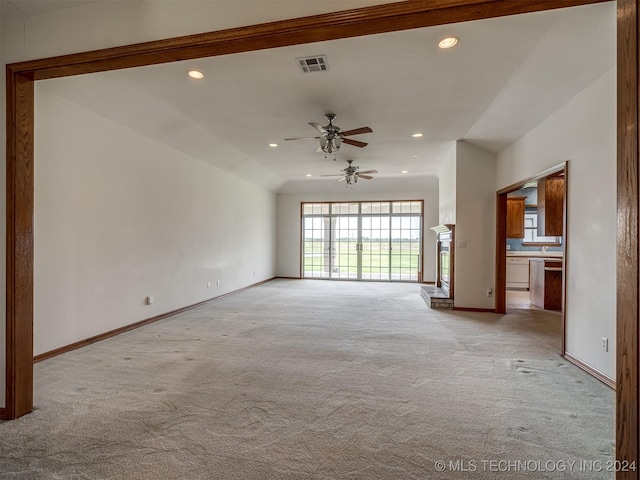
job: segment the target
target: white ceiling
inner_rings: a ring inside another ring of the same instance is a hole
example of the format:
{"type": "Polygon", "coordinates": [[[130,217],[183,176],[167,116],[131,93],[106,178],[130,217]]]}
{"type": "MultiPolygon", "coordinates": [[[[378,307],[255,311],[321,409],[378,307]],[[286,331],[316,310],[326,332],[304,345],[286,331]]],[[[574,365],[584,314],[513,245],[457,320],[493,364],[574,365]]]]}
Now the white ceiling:
{"type": "Polygon", "coordinates": [[[4,21],[9,21],[66,9],[93,3],[97,3],[104,0],[0,0],[0,17],[4,21]]]}
{"type": "Polygon", "coordinates": [[[181,151],[254,182],[280,191],[344,191],[344,184],[331,179],[318,179],[319,174],[336,173],[351,158],[362,170],[377,169],[380,173],[365,186],[359,181],[356,189],[401,188],[418,183],[418,178],[437,174],[442,156],[454,140],[465,139],[496,153],[530,130],[593,81],[615,66],[615,4],[608,3],[581,7],[254,52],[177,63],[39,82],[38,86],[84,106],[119,123],[181,151]],[[315,140],[283,141],[286,137],[313,136],[316,132],[307,122],[326,124],[324,113],[337,113],[335,124],[346,130],[368,125],[375,132],[351,138],[370,143],[362,149],[344,144],[334,161],[317,152],[315,140]],[[326,54],[330,71],[305,75],[297,68],[296,57],[326,54]],[[437,41],[450,34],[460,38],[458,46],[448,51],[437,49],[437,41]],[[188,79],[186,71],[195,68],[205,72],[204,80],[188,79]],[[413,132],[424,132],[422,139],[411,138],[413,132]],[[267,147],[272,141],[279,144],[278,148],[267,147]]]}

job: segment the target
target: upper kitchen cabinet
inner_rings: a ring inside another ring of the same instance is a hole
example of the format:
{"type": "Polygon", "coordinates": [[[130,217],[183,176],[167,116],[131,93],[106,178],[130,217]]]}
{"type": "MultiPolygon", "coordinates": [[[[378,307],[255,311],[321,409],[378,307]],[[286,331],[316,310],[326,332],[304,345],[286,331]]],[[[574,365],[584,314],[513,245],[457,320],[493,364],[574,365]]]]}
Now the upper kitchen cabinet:
{"type": "Polygon", "coordinates": [[[514,197],[507,197],[507,238],[523,238],[525,235],[525,201],[527,197],[522,196],[514,197]]]}
{"type": "Polygon", "coordinates": [[[564,176],[550,176],[542,179],[538,181],[538,207],[537,212],[538,216],[537,229],[538,236],[563,236],[565,180],[564,176]]]}

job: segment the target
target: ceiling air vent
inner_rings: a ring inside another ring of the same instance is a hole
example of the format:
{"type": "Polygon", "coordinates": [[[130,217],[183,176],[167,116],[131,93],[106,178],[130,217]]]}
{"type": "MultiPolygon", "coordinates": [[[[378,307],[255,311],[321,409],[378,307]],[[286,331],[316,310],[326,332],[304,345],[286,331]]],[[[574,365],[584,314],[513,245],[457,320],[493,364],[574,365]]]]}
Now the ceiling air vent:
{"type": "Polygon", "coordinates": [[[297,58],[296,60],[301,69],[304,73],[319,72],[328,70],[326,56],[323,55],[319,56],[310,57],[302,58],[297,58]]]}

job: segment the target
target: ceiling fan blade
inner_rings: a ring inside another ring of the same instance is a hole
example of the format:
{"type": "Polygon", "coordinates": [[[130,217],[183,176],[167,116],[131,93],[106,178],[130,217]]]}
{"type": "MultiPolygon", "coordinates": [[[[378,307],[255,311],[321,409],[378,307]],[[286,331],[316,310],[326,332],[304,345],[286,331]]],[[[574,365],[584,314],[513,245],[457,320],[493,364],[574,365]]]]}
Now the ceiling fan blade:
{"type": "Polygon", "coordinates": [[[339,181],[344,181],[346,178],[346,176],[340,176],[342,177],[337,180],[339,181]]]}
{"type": "Polygon", "coordinates": [[[368,179],[373,179],[374,177],[367,175],[357,174],[356,172],[356,174],[359,178],[368,179]]]}
{"type": "Polygon", "coordinates": [[[292,140],[309,139],[318,139],[322,137],[295,137],[293,138],[286,138],[283,140],[287,141],[292,140]]]}
{"type": "Polygon", "coordinates": [[[319,175],[322,177],[333,177],[338,176],[342,177],[345,175],[343,174],[327,174],[323,175],[319,175]]]}
{"type": "Polygon", "coordinates": [[[367,133],[371,133],[374,131],[369,127],[363,127],[355,129],[354,129],[341,132],[342,135],[345,136],[355,135],[367,133]]]}
{"type": "Polygon", "coordinates": [[[362,142],[356,140],[345,138],[343,138],[342,141],[344,143],[362,148],[368,145],[368,143],[362,142]]]}
{"type": "Polygon", "coordinates": [[[361,171],[355,173],[358,175],[367,174],[376,173],[380,173],[376,170],[369,170],[365,171],[361,171]]]}
{"type": "Polygon", "coordinates": [[[328,132],[327,131],[324,127],[317,123],[309,122],[309,126],[310,125],[315,128],[319,131],[324,134],[328,132]]]}

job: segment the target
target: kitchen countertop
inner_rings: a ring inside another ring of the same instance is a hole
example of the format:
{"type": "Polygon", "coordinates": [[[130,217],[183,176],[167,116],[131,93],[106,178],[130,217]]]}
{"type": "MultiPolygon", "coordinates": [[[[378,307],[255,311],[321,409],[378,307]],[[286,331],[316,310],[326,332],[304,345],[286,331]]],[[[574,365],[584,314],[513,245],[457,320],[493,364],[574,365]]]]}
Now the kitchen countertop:
{"type": "Polygon", "coordinates": [[[507,250],[506,255],[508,257],[510,256],[515,257],[542,258],[563,258],[563,252],[553,252],[555,251],[550,252],[532,251],[511,251],[507,250]]]}

